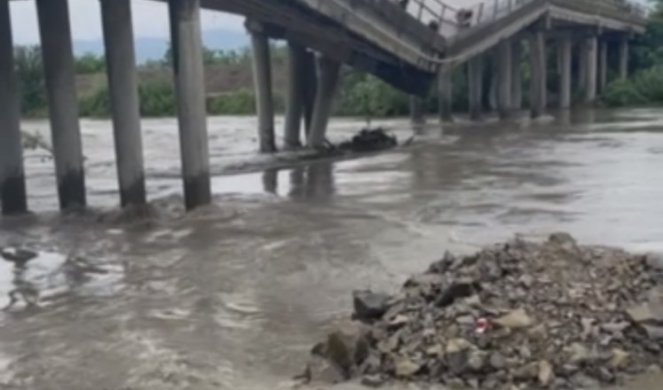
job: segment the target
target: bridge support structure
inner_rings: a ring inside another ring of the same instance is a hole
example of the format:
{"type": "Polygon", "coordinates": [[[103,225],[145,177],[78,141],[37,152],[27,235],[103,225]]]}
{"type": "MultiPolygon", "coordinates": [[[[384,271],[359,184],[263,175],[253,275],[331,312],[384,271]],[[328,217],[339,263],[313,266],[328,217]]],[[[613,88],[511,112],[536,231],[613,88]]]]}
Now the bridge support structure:
{"type": "Polygon", "coordinates": [[[122,206],[135,205],[142,205],[146,203],[146,192],[145,185],[137,76],[130,0],[102,0],[101,4],[109,90],[110,96],[114,135],[116,160],[121,202],[122,206]]]}
{"type": "Polygon", "coordinates": [[[571,106],[572,92],[571,94],[572,80],[572,41],[570,35],[564,35],[559,39],[558,44],[559,66],[559,108],[564,109],[569,109],[571,106]]]}
{"type": "Polygon", "coordinates": [[[418,126],[425,124],[426,121],[425,116],[425,100],[419,96],[411,95],[409,100],[410,104],[410,120],[413,125],[418,126]]]}
{"type": "Polygon", "coordinates": [[[625,35],[620,38],[619,45],[619,77],[622,79],[627,79],[629,71],[628,67],[629,63],[629,44],[628,37],[625,35]]]}
{"type": "Polygon", "coordinates": [[[585,73],[586,75],[586,82],[585,87],[584,102],[588,104],[593,104],[596,98],[597,92],[597,84],[598,80],[597,76],[598,60],[598,40],[596,35],[586,39],[586,40],[582,54],[585,59],[583,62],[586,67],[585,73]]]}
{"type": "Polygon", "coordinates": [[[317,75],[317,66],[314,53],[311,51],[307,50],[303,56],[304,62],[304,93],[303,91],[304,101],[303,107],[304,113],[305,137],[306,143],[311,132],[312,119],[317,91],[318,80],[317,75]]]}
{"type": "Polygon", "coordinates": [[[517,37],[513,39],[512,48],[512,56],[511,67],[512,71],[511,76],[511,81],[512,85],[511,90],[511,108],[516,111],[522,110],[523,95],[522,78],[522,73],[521,66],[523,49],[521,40],[517,37]]]}
{"type": "Polygon", "coordinates": [[[499,45],[497,51],[497,85],[496,102],[498,114],[501,119],[504,119],[508,117],[512,108],[511,91],[513,87],[511,78],[513,73],[512,66],[513,55],[512,54],[512,42],[509,40],[504,40],[499,45]]]}
{"type": "Polygon", "coordinates": [[[468,98],[469,102],[468,103],[470,119],[475,120],[480,120],[482,116],[483,84],[483,58],[477,56],[469,60],[468,65],[468,98]]]}
{"type": "Polygon", "coordinates": [[[443,65],[440,69],[438,76],[439,102],[439,110],[440,122],[453,122],[452,104],[453,100],[453,85],[452,76],[453,70],[451,65],[443,65]]]}
{"type": "Polygon", "coordinates": [[[78,102],[76,93],[75,70],[67,0],[36,0],[37,9],[48,103],[60,206],[63,210],[86,206],[86,199],[85,178],[80,127],[78,102]]]}
{"type": "Polygon", "coordinates": [[[27,199],[23,161],[22,138],[20,128],[20,109],[17,78],[15,68],[9,5],[9,1],[3,0],[0,4],[0,86],[0,136],[0,175],[0,203],[2,207],[2,214],[6,215],[23,213],[27,212],[27,199]]]}
{"type": "Polygon", "coordinates": [[[306,80],[306,49],[300,45],[293,42],[288,42],[288,80],[284,137],[284,145],[286,149],[296,149],[302,146],[300,138],[302,118],[304,115],[304,107],[306,80]]]}
{"type": "Polygon", "coordinates": [[[169,6],[173,52],[173,65],[174,69],[180,141],[184,187],[185,206],[189,210],[211,202],[211,191],[209,165],[209,155],[206,112],[204,73],[202,54],[202,42],[200,20],[200,0],[169,0],[169,6]]]}
{"type": "Polygon", "coordinates": [[[603,92],[607,86],[608,80],[608,43],[604,40],[602,40],[599,45],[598,70],[599,74],[598,79],[598,91],[603,92]]]}
{"type": "Polygon", "coordinates": [[[320,148],[324,146],[326,138],[326,132],[337,88],[341,64],[335,60],[320,54],[317,58],[318,79],[317,82],[317,88],[308,139],[308,147],[313,148],[320,148]]]}
{"type": "Polygon", "coordinates": [[[531,69],[530,92],[530,103],[531,117],[536,118],[544,114],[547,104],[547,77],[546,44],[544,35],[542,31],[535,31],[529,38],[530,63],[531,69]]]}
{"type": "Polygon", "coordinates": [[[265,32],[261,23],[251,21],[247,21],[247,28],[251,36],[253,59],[252,63],[253,71],[254,86],[256,95],[256,103],[258,119],[258,127],[259,149],[261,153],[272,153],[276,151],[274,124],[274,112],[272,88],[271,60],[270,55],[269,39],[265,32]]]}

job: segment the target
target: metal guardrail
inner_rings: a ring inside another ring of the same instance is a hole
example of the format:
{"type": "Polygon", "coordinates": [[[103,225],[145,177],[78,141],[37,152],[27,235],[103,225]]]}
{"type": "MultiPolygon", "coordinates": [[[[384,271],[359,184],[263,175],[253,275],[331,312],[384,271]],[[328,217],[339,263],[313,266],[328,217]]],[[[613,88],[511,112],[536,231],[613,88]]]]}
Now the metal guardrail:
{"type": "MultiPolygon", "coordinates": [[[[456,7],[449,5],[442,0],[392,0],[397,2],[422,23],[437,31],[444,36],[454,35],[458,30],[465,29],[493,22],[507,16],[523,6],[536,0],[485,0],[468,7],[456,7]]],[[[611,9],[616,12],[628,14],[638,17],[645,18],[648,12],[648,8],[631,0],[594,0],[600,8],[611,9]]]]}

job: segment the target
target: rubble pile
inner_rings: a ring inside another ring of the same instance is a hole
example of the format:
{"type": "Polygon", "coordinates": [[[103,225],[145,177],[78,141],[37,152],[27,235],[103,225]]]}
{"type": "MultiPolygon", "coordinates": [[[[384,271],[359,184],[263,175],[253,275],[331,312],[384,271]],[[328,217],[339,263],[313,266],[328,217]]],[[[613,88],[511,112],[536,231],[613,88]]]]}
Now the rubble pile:
{"type": "Polygon", "coordinates": [[[655,255],[635,255],[612,248],[579,246],[570,235],[559,233],[541,244],[516,239],[465,257],[457,257],[447,253],[426,272],[409,279],[398,294],[393,296],[369,291],[354,291],[354,322],[330,334],[327,340],[315,346],[306,373],[306,379],[338,382],[358,377],[367,386],[378,386],[388,381],[401,380],[444,384],[452,388],[497,389],[567,389],[590,388],[619,383],[631,375],[660,369],[663,341],[663,258],[655,255]]]}

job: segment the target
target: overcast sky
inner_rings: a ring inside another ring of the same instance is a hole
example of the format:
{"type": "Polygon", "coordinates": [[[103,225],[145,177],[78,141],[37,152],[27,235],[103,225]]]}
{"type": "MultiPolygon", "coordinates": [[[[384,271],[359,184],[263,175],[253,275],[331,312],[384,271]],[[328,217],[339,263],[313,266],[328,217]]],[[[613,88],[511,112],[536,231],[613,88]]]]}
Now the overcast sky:
{"type": "MultiPolygon", "coordinates": [[[[142,37],[167,37],[169,33],[168,27],[167,8],[166,4],[149,0],[133,0],[132,5],[135,35],[142,37]]],[[[101,38],[101,26],[99,0],[69,0],[69,5],[73,37],[77,40],[93,40],[101,38]]],[[[39,43],[36,11],[34,0],[28,1],[10,1],[12,17],[12,26],[15,44],[39,43]]],[[[238,31],[243,31],[243,19],[237,16],[216,12],[203,11],[202,16],[203,29],[222,29],[238,31]]]]}

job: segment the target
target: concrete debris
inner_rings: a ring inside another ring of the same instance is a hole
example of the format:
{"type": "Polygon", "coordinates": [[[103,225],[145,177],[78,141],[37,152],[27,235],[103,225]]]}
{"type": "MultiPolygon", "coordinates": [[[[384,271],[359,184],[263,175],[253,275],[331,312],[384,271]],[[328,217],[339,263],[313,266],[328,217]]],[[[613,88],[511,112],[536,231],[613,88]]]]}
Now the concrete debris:
{"type": "Polygon", "coordinates": [[[353,294],[357,331],[343,333],[333,332],[326,341],[314,349],[315,359],[326,358],[330,363],[326,366],[316,363],[309,371],[313,377],[320,371],[330,380],[359,378],[367,386],[376,387],[391,381],[403,381],[440,383],[450,388],[505,389],[567,389],[601,387],[623,382],[628,376],[659,369],[663,343],[663,291],[659,285],[660,272],[652,255],[635,255],[616,249],[578,245],[569,234],[555,234],[541,244],[517,239],[487,248],[472,255],[459,257],[446,252],[443,259],[432,264],[426,273],[409,278],[400,292],[392,296],[368,291],[358,291],[353,294]]]}

